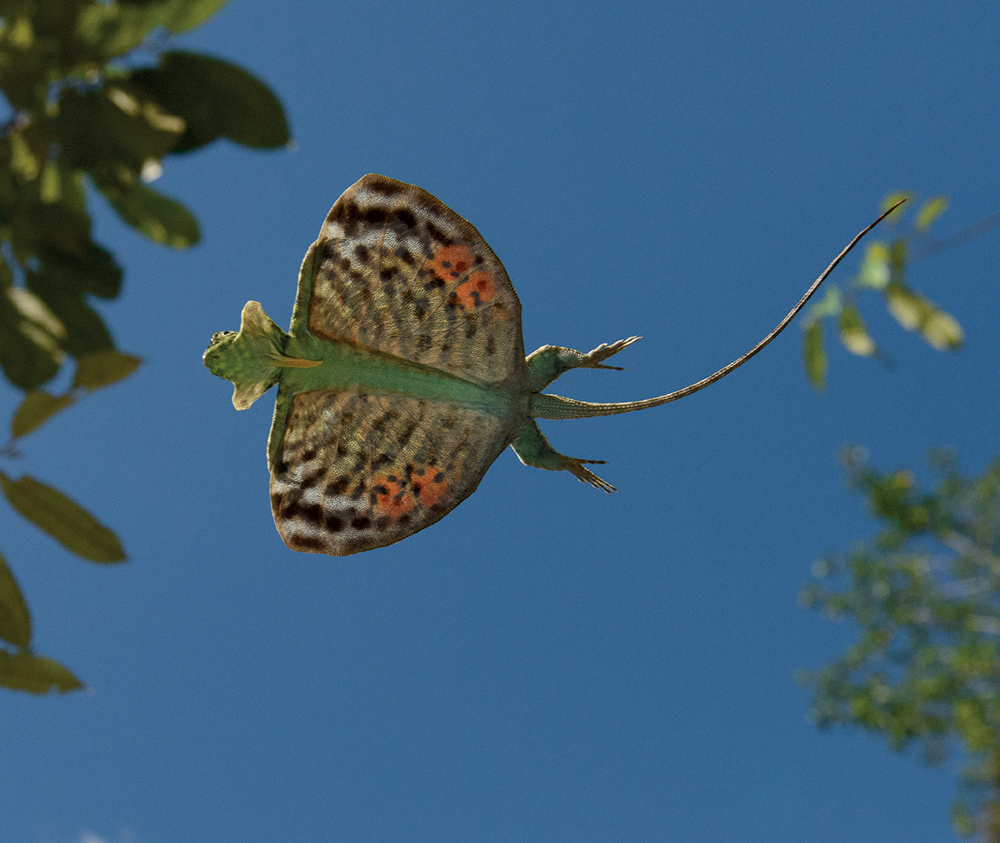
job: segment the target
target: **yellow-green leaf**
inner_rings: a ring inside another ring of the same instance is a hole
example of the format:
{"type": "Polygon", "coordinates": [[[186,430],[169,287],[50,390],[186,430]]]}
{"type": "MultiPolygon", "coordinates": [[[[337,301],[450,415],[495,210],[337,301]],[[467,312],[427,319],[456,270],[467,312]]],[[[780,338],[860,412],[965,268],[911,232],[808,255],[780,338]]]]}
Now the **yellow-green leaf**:
{"type": "Polygon", "coordinates": [[[68,395],[55,396],[43,391],[33,390],[28,392],[13,416],[11,424],[12,437],[21,437],[34,430],[54,415],[74,403],[74,399],[68,395]]]}
{"type": "Polygon", "coordinates": [[[926,231],[930,226],[948,207],[948,198],[944,196],[937,196],[925,202],[919,211],[916,218],[915,227],[916,231],[926,231]]]}
{"type": "MultiPolygon", "coordinates": [[[[912,200],[913,194],[903,191],[898,191],[889,194],[883,199],[880,205],[880,210],[883,212],[902,200],[908,201],[912,200]]],[[[887,218],[887,222],[891,224],[897,222],[905,207],[901,207],[896,210],[887,218]]]]}
{"type": "Polygon", "coordinates": [[[814,322],[804,332],[803,352],[806,371],[813,388],[818,391],[825,391],[827,369],[828,365],[826,353],[823,346],[822,323],[814,322]]]}
{"type": "Polygon", "coordinates": [[[887,306],[892,316],[907,330],[916,331],[924,317],[924,305],[922,297],[900,284],[895,283],[888,285],[885,291],[887,306]]]}
{"type": "Polygon", "coordinates": [[[867,246],[865,254],[856,282],[859,287],[875,289],[884,289],[888,284],[891,276],[889,246],[883,241],[877,241],[867,246]]]}
{"type": "Polygon", "coordinates": [[[199,26],[218,11],[229,0],[174,0],[169,6],[169,13],[163,17],[163,25],[173,32],[178,33],[188,31],[199,26]]]}
{"type": "Polygon", "coordinates": [[[23,650],[29,646],[31,635],[31,627],[29,611],[16,581],[3,558],[0,554],[0,637],[23,650]]]}
{"type": "Polygon", "coordinates": [[[826,288],[822,298],[811,305],[808,313],[808,317],[810,322],[823,318],[836,316],[841,312],[842,306],[842,302],[840,289],[835,285],[831,285],[826,288]]]}
{"type": "Polygon", "coordinates": [[[857,308],[853,305],[846,305],[841,313],[838,326],[840,338],[842,343],[848,351],[859,356],[873,356],[876,351],[876,345],[867,331],[865,324],[857,308]]]}
{"type": "Polygon", "coordinates": [[[90,389],[97,389],[125,379],[133,373],[141,363],[141,359],[132,355],[113,350],[95,352],[79,358],[73,384],[73,388],[86,387],[90,389]]]}
{"type": "Polygon", "coordinates": [[[86,559],[97,562],[108,563],[124,561],[126,556],[115,534],[63,493],[28,476],[15,481],[0,472],[0,487],[14,509],[27,519],[61,543],[69,550],[86,559]]]}
{"type": "Polygon", "coordinates": [[[892,283],[885,290],[888,309],[895,319],[907,330],[919,332],[930,345],[938,350],[955,349],[962,344],[964,337],[961,327],[957,320],[928,299],[899,283],[892,283]]]}
{"type": "Polygon", "coordinates": [[[948,313],[935,307],[932,313],[922,327],[921,332],[929,344],[937,350],[948,350],[960,347],[964,340],[964,334],[958,321],[948,313]]]}
{"type": "Polygon", "coordinates": [[[54,690],[61,693],[84,688],[83,684],[67,669],[53,660],[30,653],[10,654],[0,650],[0,686],[36,694],[45,694],[54,690]]]}

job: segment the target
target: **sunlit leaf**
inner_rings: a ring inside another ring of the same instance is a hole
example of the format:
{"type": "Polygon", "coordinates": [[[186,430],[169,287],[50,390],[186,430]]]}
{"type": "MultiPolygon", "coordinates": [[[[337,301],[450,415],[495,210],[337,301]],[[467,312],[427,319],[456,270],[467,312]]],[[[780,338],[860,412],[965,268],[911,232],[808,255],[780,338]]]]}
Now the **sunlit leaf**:
{"type": "Polygon", "coordinates": [[[78,359],[72,387],[85,387],[91,389],[97,389],[125,379],[133,373],[141,363],[141,359],[132,355],[114,350],[108,350],[87,355],[78,359]]]}
{"type": "Polygon", "coordinates": [[[10,654],[0,650],[0,685],[12,689],[38,694],[44,694],[54,691],[62,693],[83,688],[83,684],[67,669],[53,660],[30,653],[10,654]]]}
{"type": "Polygon", "coordinates": [[[107,563],[124,561],[126,556],[115,534],[101,524],[91,515],[63,493],[28,476],[15,481],[0,472],[0,487],[10,503],[21,515],[57,540],[69,550],[88,560],[107,563]]]}
{"type": "Polygon", "coordinates": [[[125,222],[154,241],[179,249],[187,248],[200,240],[199,226],[193,215],[180,203],[140,183],[125,184],[101,181],[97,186],[125,222]]]}
{"type": "Polygon", "coordinates": [[[158,25],[161,14],[161,3],[138,3],[118,2],[106,3],[96,2],[87,5],[83,10],[78,23],[77,32],[80,40],[89,46],[99,56],[109,58],[125,54],[141,44],[148,33],[158,25]]]}
{"type": "Polygon", "coordinates": [[[226,137],[235,142],[249,147],[268,148],[278,147],[289,143],[289,134],[285,114],[280,102],[265,84],[236,65],[203,55],[183,52],[164,52],[159,66],[135,71],[131,81],[143,89],[165,109],[182,117],[188,127],[174,147],[173,152],[189,151],[221,137],[226,137]]]}
{"type": "Polygon", "coordinates": [[[925,315],[926,309],[923,298],[901,284],[892,284],[886,287],[886,300],[889,311],[896,321],[906,329],[912,331],[916,331],[925,315]]]}
{"type": "Polygon", "coordinates": [[[29,646],[31,635],[31,624],[29,611],[16,581],[2,555],[0,555],[0,637],[23,650],[29,646]]]}
{"type": "Polygon", "coordinates": [[[878,289],[884,289],[889,283],[891,276],[889,247],[885,242],[877,241],[868,245],[865,252],[865,256],[856,280],[857,286],[865,288],[878,289]]]}
{"type": "Polygon", "coordinates": [[[926,231],[930,226],[948,207],[948,198],[945,196],[937,196],[925,202],[918,212],[914,226],[917,231],[926,231]]]}
{"type": "Polygon", "coordinates": [[[894,318],[907,330],[919,332],[930,345],[938,350],[955,349],[962,344],[964,337],[960,324],[949,314],[941,309],[933,302],[901,284],[892,283],[885,290],[887,306],[894,318]]]}
{"type": "Polygon", "coordinates": [[[33,390],[27,393],[12,418],[11,427],[12,436],[16,438],[27,434],[36,429],[54,415],[74,403],[74,399],[67,395],[52,395],[43,391],[33,390]]]}
{"type": "Polygon", "coordinates": [[[921,332],[929,344],[937,350],[948,350],[955,349],[961,346],[964,340],[964,334],[958,321],[948,313],[933,305],[933,310],[921,328],[921,332]]]}
{"type": "Polygon", "coordinates": [[[869,357],[874,355],[876,351],[876,346],[869,334],[860,313],[854,305],[846,305],[840,315],[838,328],[841,341],[847,350],[856,355],[869,357]]]}
{"type": "Polygon", "coordinates": [[[818,391],[825,391],[828,362],[823,343],[822,323],[817,321],[811,324],[804,332],[803,349],[805,367],[809,379],[814,389],[818,391]]]}

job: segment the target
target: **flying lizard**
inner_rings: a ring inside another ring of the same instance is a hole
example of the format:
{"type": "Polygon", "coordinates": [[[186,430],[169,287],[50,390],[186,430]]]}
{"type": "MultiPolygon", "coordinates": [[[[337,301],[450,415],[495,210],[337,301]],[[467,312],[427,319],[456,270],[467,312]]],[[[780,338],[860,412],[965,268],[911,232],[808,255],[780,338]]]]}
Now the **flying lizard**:
{"type": "Polygon", "coordinates": [[[212,373],[235,383],[234,407],[244,410],[276,383],[278,390],[267,452],[273,517],[284,542],[293,550],[345,555],[395,543],[438,521],[474,491],[490,465],[508,445],[526,466],[567,472],[605,493],[617,490],[586,467],[603,462],[558,454],[539,429],[536,419],[578,419],[644,410],[677,400],[720,380],[759,352],[787,326],[837,264],[891,209],[857,235],[826,269],[777,327],[747,353],[699,382],[659,397],[624,403],[590,403],[541,392],[561,375],[574,368],[618,369],[604,362],[639,340],[634,336],[584,352],[546,345],[525,357],[519,300],[501,262],[473,225],[422,188],[370,173],[338,198],[302,263],[290,329],[285,334],[254,300],[244,305],[240,332],[216,332],[203,358],[212,373]]]}

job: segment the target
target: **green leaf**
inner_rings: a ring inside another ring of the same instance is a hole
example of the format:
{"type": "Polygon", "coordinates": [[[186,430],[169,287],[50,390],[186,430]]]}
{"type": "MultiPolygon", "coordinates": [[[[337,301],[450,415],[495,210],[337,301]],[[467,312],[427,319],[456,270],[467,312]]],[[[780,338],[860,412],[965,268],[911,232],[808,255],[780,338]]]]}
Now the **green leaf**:
{"type": "Polygon", "coordinates": [[[101,524],[91,515],[63,493],[28,476],[14,481],[0,471],[0,487],[10,503],[21,515],[57,540],[69,550],[88,560],[107,563],[124,561],[126,556],[115,534],[101,524]]]}
{"type": "Polygon", "coordinates": [[[838,328],[841,341],[847,350],[856,355],[870,357],[875,355],[876,345],[868,333],[864,322],[857,308],[853,305],[846,305],[841,313],[838,328]]]}
{"type": "Polygon", "coordinates": [[[265,84],[238,66],[204,55],[182,52],[164,52],[159,67],[137,70],[130,79],[166,110],[183,118],[188,127],[174,148],[173,152],[190,151],[223,136],[248,147],[269,148],[284,146],[289,140],[287,121],[281,103],[265,84]]]}
{"type": "Polygon", "coordinates": [[[55,396],[43,391],[33,390],[28,392],[13,416],[11,424],[12,437],[16,438],[23,436],[36,429],[54,415],[74,403],[74,399],[68,395],[55,396]]]}
{"type": "Polygon", "coordinates": [[[175,34],[191,30],[199,26],[216,13],[229,0],[176,0],[169,4],[169,10],[163,20],[163,25],[175,34]]]}
{"type": "Polygon", "coordinates": [[[914,226],[917,231],[926,231],[930,226],[948,207],[948,198],[945,196],[937,196],[925,202],[918,212],[914,226]]]}
{"type": "Polygon", "coordinates": [[[36,292],[49,291],[59,294],[69,294],[76,295],[91,294],[104,298],[115,298],[120,292],[123,272],[111,253],[89,240],[73,253],[67,253],[43,247],[36,254],[40,266],[32,274],[31,289],[36,292]]]}
{"type": "Polygon", "coordinates": [[[101,58],[110,58],[128,53],[140,44],[159,22],[162,11],[160,3],[140,3],[118,2],[107,3],[95,2],[82,9],[77,29],[78,38],[101,58]]]}
{"type": "Polygon", "coordinates": [[[71,355],[77,358],[90,353],[113,348],[114,343],[100,315],[84,301],[82,296],[64,292],[54,285],[46,282],[41,275],[29,271],[25,274],[28,288],[32,291],[37,290],[39,297],[62,328],[62,332],[58,339],[59,345],[71,355]]]}
{"type": "Polygon", "coordinates": [[[113,350],[108,350],[87,355],[78,359],[76,372],[74,376],[73,387],[85,387],[91,389],[98,389],[129,377],[138,367],[141,363],[141,359],[132,355],[113,350]]]}
{"type": "Polygon", "coordinates": [[[907,330],[919,332],[930,345],[938,350],[948,350],[960,347],[965,338],[958,321],[927,298],[899,283],[893,282],[885,290],[887,306],[894,318],[907,330]]]}
{"type": "Polygon", "coordinates": [[[937,307],[932,305],[933,310],[921,328],[921,333],[929,344],[937,350],[951,350],[959,348],[964,343],[964,333],[959,323],[953,316],[937,307]]]}
{"type": "Polygon", "coordinates": [[[198,242],[200,238],[199,226],[193,215],[180,203],[140,183],[122,183],[100,180],[95,182],[97,186],[125,222],[154,241],[178,249],[184,249],[198,242]]]}
{"type": "Polygon", "coordinates": [[[842,310],[841,290],[835,285],[830,285],[825,289],[824,294],[820,300],[811,305],[808,314],[809,322],[828,317],[837,316],[842,310]]]}
{"type": "Polygon", "coordinates": [[[2,555],[0,555],[0,637],[21,649],[25,649],[30,645],[31,631],[30,614],[17,583],[2,555]]]}
{"type": "Polygon", "coordinates": [[[814,322],[804,332],[803,350],[805,367],[809,379],[814,389],[818,391],[824,391],[826,386],[827,356],[823,345],[822,322],[814,322]]]}
{"type": "Polygon", "coordinates": [[[883,212],[902,200],[906,200],[908,204],[902,206],[889,215],[886,222],[890,224],[897,222],[907,206],[912,200],[914,194],[904,191],[897,191],[886,195],[880,204],[880,211],[883,212]]]}
{"type": "Polygon", "coordinates": [[[0,290],[0,365],[9,381],[15,386],[24,390],[34,389],[52,378],[58,371],[62,355],[52,338],[42,327],[27,320],[10,296],[14,289],[0,290]]]}
{"type": "Polygon", "coordinates": [[[83,684],[67,669],[53,660],[30,653],[10,654],[0,650],[0,685],[13,689],[38,694],[45,694],[54,690],[61,693],[84,688],[83,684]]]}
{"type": "Polygon", "coordinates": [[[145,98],[141,91],[126,82],[107,84],[101,89],[81,91],[71,88],[65,89],[60,97],[57,115],[54,119],[53,131],[68,164],[80,169],[107,174],[126,172],[132,177],[139,173],[147,160],[158,160],[174,147],[184,130],[184,121],[175,115],[165,113],[159,106],[145,98]]]}
{"type": "Polygon", "coordinates": [[[855,283],[858,287],[882,290],[887,286],[891,279],[890,256],[889,246],[884,241],[876,241],[867,246],[864,259],[855,283]]]}

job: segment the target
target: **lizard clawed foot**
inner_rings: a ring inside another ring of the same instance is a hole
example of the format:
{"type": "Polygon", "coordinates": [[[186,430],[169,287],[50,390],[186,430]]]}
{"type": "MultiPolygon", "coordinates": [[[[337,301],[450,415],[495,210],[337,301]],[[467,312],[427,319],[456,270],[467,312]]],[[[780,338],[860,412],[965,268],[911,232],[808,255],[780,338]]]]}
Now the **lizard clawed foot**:
{"type": "Polygon", "coordinates": [[[577,459],[561,455],[561,468],[568,471],[581,482],[587,483],[596,488],[610,494],[618,491],[615,487],[602,479],[586,468],[583,464],[606,464],[606,461],[577,459]]]}
{"type": "Polygon", "coordinates": [[[604,365],[603,361],[616,354],[640,339],[642,337],[634,336],[609,344],[602,344],[584,356],[578,366],[584,368],[604,369],[622,371],[623,367],[604,365]]]}

